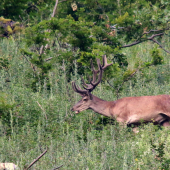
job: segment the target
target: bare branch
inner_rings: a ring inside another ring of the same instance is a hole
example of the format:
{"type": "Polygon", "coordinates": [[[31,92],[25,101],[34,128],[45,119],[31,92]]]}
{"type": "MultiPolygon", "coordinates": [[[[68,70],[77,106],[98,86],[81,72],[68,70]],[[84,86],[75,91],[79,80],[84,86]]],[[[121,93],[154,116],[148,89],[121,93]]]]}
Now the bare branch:
{"type": "Polygon", "coordinates": [[[157,32],[161,31],[168,30],[170,29],[170,27],[167,28],[163,30],[151,30],[142,34],[142,36],[139,38],[140,39],[132,43],[127,45],[124,45],[120,48],[124,48],[133,46],[146,41],[148,40],[153,41],[153,42],[158,44],[160,47],[161,48],[166,52],[170,54],[170,51],[166,50],[158,41],[154,39],[155,37],[164,35],[165,33],[164,32],[156,34],[154,34],[151,36],[147,38],[143,39],[141,39],[143,35],[151,33],[152,32],[157,32]]]}
{"type": "Polygon", "coordinates": [[[44,46],[42,45],[40,49],[39,55],[42,55],[43,51],[44,52],[43,48],[44,50],[44,46]]]}
{"type": "Polygon", "coordinates": [[[146,39],[149,40],[150,40],[157,36],[160,36],[166,34],[164,33],[160,33],[158,34],[154,34],[150,37],[146,39]]]}
{"type": "Polygon", "coordinates": [[[23,55],[26,60],[31,66],[31,67],[33,70],[36,75],[36,70],[33,64],[29,61],[25,55],[23,55]]]}
{"type": "Polygon", "coordinates": [[[46,59],[44,60],[47,61],[48,61],[52,59],[54,57],[50,57],[46,59]]]}
{"type": "Polygon", "coordinates": [[[58,169],[64,165],[62,165],[53,169],[54,170],[58,169]]]}
{"type": "Polygon", "coordinates": [[[58,3],[58,0],[56,0],[55,6],[54,7],[53,12],[51,17],[54,17],[55,15],[58,3]]]}
{"type": "Polygon", "coordinates": [[[127,45],[124,45],[120,48],[124,48],[133,46],[143,42],[144,41],[136,41],[132,43],[127,45]]]}
{"type": "Polygon", "coordinates": [[[142,40],[139,40],[127,45],[124,45],[120,48],[124,48],[133,46],[146,41],[148,40],[152,40],[154,37],[164,35],[164,33],[161,33],[157,34],[153,34],[152,36],[142,40]]]}
{"type": "Polygon", "coordinates": [[[45,115],[46,120],[47,120],[47,116],[44,109],[43,108],[39,103],[40,102],[36,101],[39,106],[44,113],[45,115]]]}
{"type": "Polygon", "coordinates": [[[148,34],[152,32],[158,32],[168,30],[170,29],[170,27],[167,28],[158,30],[152,30],[152,29],[147,32],[144,32],[142,35],[142,36],[146,34],[148,34]]]}
{"type": "Polygon", "coordinates": [[[47,150],[47,148],[43,153],[34,160],[25,170],[28,170],[31,166],[32,168],[33,164],[35,164],[40,158],[46,154],[47,150]]]}
{"type": "Polygon", "coordinates": [[[113,89],[114,87],[109,81],[108,79],[107,82],[113,89]]]}
{"type": "Polygon", "coordinates": [[[157,43],[160,47],[161,48],[166,52],[170,54],[170,51],[166,50],[158,41],[153,38],[154,39],[150,39],[154,42],[157,43]]]}

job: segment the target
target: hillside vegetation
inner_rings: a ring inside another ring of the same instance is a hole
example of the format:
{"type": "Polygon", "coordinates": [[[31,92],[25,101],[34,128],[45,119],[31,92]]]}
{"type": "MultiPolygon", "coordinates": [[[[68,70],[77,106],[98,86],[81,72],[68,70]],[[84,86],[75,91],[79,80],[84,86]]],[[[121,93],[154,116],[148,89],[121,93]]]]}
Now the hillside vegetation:
{"type": "Polygon", "coordinates": [[[93,94],[105,100],[111,101],[128,96],[134,96],[170,94],[170,24],[170,2],[166,0],[143,0],[133,1],[119,0],[115,1],[109,0],[82,0],[76,1],[32,0],[15,1],[5,0],[0,7],[0,162],[11,162],[17,164],[20,170],[24,170],[40,155],[47,149],[47,153],[29,169],[36,170],[53,170],[61,165],[63,170],[142,170],[151,169],[170,170],[170,129],[151,124],[142,124],[139,128],[139,133],[134,134],[131,127],[124,128],[114,120],[95,113],[90,109],[77,114],[71,111],[73,105],[80,100],[80,96],[74,92],[71,85],[72,80],[81,87],[81,76],[87,81],[88,75],[92,75],[90,67],[90,59],[97,67],[96,58],[102,59],[103,54],[107,56],[109,62],[114,64],[105,70],[102,81],[94,91],[93,94]]]}
{"type": "MultiPolygon", "coordinates": [[[[41,85],[37,87],[38,91],[34,93],[29,86],[29,80],[26,75],[30,73],[30,63],[21,54],[18,48],[19,41],[15,41],[12,39],[2,39],[0,43],[1,64],[0,77],[1,84],[0,85],[1,90],[0,105],[1,114],[0,127],[0,158],[1,162],[14,162],[22,169],[31,162],[48,147],[48,152],[35,164],[33,169],[51,169],[60,165],[64,165],[61,169],[117,169],[169,169],[170,159],[169,150],[170,152],[170,132],[168,128],[154,126],[151,124],[141,126],[139,134],[134,134],[130,128],[123,128],[111,120],[97,114],[91,111],[84,111],[76,116],[70,109],[80,98],[71,88],[71,83],[66,81],[66,67],[65,62],[61,65],[54,63],[54,69],[48,73],[52,85],[50,90],[47,89],[44,82],[43,90],[41,85]]],[[[126,82],[121,92],[120,97],[149,95],[170,94],[170,88],[169,81],[170,81],[169,70],[170,66],[168,53],[161,52],[165,60],[163,65],[157,66],[153,66],[147,69],[138,72],[135,79],[135,85],[133,80],[126,82]]],[[[130,63],[129,67],[133,68],[134,60],[151,60],[149,51],[155,46],[148,42],[123,51],[128,56],[127,58],[130,63]]],[[[117,100],[113,90],[107,89],[108,83],[103,81],[93,93],[104,100],[117,100]]],[[[75,73],[70,80],[75,80],[80,83],[80,78],[74,69],[75,73]]],[[[169,48],[169,43],[166,39],[166,48],[169,48]]]]}

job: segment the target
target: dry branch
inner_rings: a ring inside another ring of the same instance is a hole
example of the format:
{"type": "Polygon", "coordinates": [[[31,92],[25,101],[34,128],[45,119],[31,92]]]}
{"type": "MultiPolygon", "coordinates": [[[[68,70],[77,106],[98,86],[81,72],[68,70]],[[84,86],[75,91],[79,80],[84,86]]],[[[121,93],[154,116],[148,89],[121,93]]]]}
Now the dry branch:
{"type": "Polygon", "coordinates": [[[47,150],[47,148],[43,153],[34,160],[26,169],[23,170],[27,170],[35,164],[40,158],[46,154],[47,150]]]}
{"type": "Polygon", "coordinates": [[[44,47],[43,44],[40,48],[39,56],[40,55],[42,55],[44,51],[43,52],[44,47]]]}
{"type": "Polygon", "coordinates": [[[58,3],[58,0],[56,0],[55,6],[54,7],[53,12],[51,17],[54,17],[55,15],[58,3]]]}
{"type": "Polygon", "coordinates": [[[170,54],[170,51],[166,50],[158,41],[153,38],[152,41],[158,44],[160,47],[161,48],[166,52],[170,54]]]}
{"type": "Polygon", "coordinates": [[[44,60],[47,61],[48,61],[52,59],[54,57],[50,57],[46,59],[44,60]]]}
{"type": "Polygon", "coordinates": [[[64,165],[62,165],[53,169],[54,170],[58,169],[64,165]]]}
{"type": "MultiPolygon", "coordinates": [[[[126,47],[130,47],[138,44],[144,42],[144,41],[136,41],[132,43],[127,45],[123,45],[123,46],[121,46],[121,48],[126,48],[126,47]]],[[[146,40],[145,40],[146,41],[146,40]]]]}
{"type": "Polygon", "coordinates": [[[130,44],[124,45],[120,48],[124,48],[129,47],[136,45],[140,43],[142,43],[148,40],[153,41],[153,42],[158,44],[160,48],[161,48],[166,52],[170,54],[170,51],[166,50],[158,41],[154,39],[155,37],[162,36],[166,33],[165,32],[157,33],[159,34],[154,34],[147,38],[142,39],[143,35],[146,35],[152,32],[158,32],[168,30],[170,29],[170,27],[168,27],[168,28],[160,30],[151,30],[147,32],[145,32],[141,35],[139,39],[134,42],[130,44]]]}
{"type": "Polygon", "coordinates": [[[36,70],[34,65],[29,61],[25,55],[23,55],[26,60],[31,66],[31,67],[33,70],[36,75],[36,70]]]}
{"type": "Polygon", "coordinates": [[[46,120],[47,120],[47,116],[44,109],[43,108],[38,101],[36,101],[39,106],[45,115],[46,120]]]}

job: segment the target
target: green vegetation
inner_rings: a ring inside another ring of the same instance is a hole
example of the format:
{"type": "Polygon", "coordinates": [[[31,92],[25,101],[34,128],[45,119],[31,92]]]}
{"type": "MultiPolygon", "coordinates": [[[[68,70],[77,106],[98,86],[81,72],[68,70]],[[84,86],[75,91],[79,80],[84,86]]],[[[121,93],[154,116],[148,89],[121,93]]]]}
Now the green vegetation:
{"type": "Polygon", "coordinates": [[[0,40],[0,135],[0,162],[12,162],[18,165],[20,169],[24,169],[47,148],[47,153],[34,165],[32,169],[41,170],[53,169],[58,166],[63,165],[60,169],[71,170],[123,170],[127,169],[134,170],[156,169],[165,170],[170,169],[170,129],[149,124],[139,126],[139,134],[133,134],[131,127],[123,128],[115,121],[88,110],[75,115],[70,109],[79,99],[79,95],[72,90],[71,82],[76,80],[76,84],[81,84],[81,75],[86,81],[91,74],[90,67],[90,58],[94,61],[106,54],[109,61],[114,63],[104,73],[102,83],[92,92],[97,96],[105,100],[113,100],[127,96],[136,96],[166,94],[170,94],[170,52],[169,25],[170,17],[169,13],[170,5],[169,0],[147,0],[131,1],[119,0],[115,1],[107,0],[91,1],[87,0],[83,1],[59,1],[55,16],[51,16],[56,1],[42,0],[36,1],[32,0],[12,1],[7,0],[2,3],[0,9],[0,32],[3,36],[0,40]],[[16,34],[22,28],[22,33],[16,34]]]}
{"type": "MultiPolygon", "coordinates": [[[[1,113],[0,130],[0,162],[13,162],[19,165],[21,169],[26,166],[44,151],[47,147],[49,151],[33,166],[37,169],[51,169],[60,165],[64,165],[61,169],[157,169],[164,169],[169,166],[170,160],[169,150],[170,152],[170,142],[169,129],[164,127],[160,128],[151,124],[141,126],[139,134],[134,134],[130,128],[122,128],[117,123],[103,117],[90,111],[84,111],[77,116],[69,110],[80,97],[71,89],[71,83],[67,82],[66,75],[66,66],[64,62],[61,66],[57,63],[53,64],[53,70],[48,73],[51,86],[50,91],[47,87],[45,81],[43,87],[37,83],[38,92],[33,92],[30,85],[30,80],[26,75],[30,73],[30,64],[21,54],[16,42],[11,39],[5,40],[4,38],[0,43],[1,55],[8,66],[1,64],[0,89],[1,87],[0,109],[1,113]]],[[[124,84],[120,97],[131,96],[151,95],[164,94],[169,94],[170,90],[169,56],[165,53],[161,52],[161,54],[164,58],[164,64],[150,67],[139,71],[136,75],[135,80],[130,80],[124,84]]],[[[150,49],[154,49],[154,45],[148,42],[141,45],[135,46],[130,49],[125,49],[123,52],[127,54],[127,58],[129,63],[129,69],[133,69],[136,62],[144,60],[149,62],[153,60],[150,49]]],[[[116,96],[111,90],[106,88],[108,86],[107,82],[103,82],[94,92],[94,94],[106,100],[115,100],[116,96]]],[[[75,80],[80,83],[80,79],[75,69],[75,73],[70,80],[75,80]]],[[[168,49],[168,42],[166,46],[168,49]]]]}

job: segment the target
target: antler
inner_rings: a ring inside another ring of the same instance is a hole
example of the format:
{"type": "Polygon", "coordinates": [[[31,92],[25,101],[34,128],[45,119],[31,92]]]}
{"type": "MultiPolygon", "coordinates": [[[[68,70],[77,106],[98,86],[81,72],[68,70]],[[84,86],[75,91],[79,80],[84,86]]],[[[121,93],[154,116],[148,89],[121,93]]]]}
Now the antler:
{"type": "Polygon", "coordinates": [[[88,92],[92,92],[95,88],[101,81],[102,77],[102,74],[104,70],[105,69],[109,66],[113,64],[113,63],[108,64],[107,61],[106,55],[104,55],[103,58],[103,63],[101,66],[100,59],[97,59],[98,70],[95,70],[92,60],[91,61],[91,69],[93,73],[93,78],[94,79],[90,80],[90,84],[86,84],[83,78],[81,76],[82,84],[82,85],[85,90],[81,90],[78,86],[75,85],[75,82],[72,82],[72,86],[74,91],[78,93],[83,94],[88,92]],[[98,79],[96,82],[97,73],[98,75],[98,79]]]}
{"type": "Polygon", "coordinates": [[[102,70],[106,69],[107,67],[113,64],[113,63],[108,64],[107,61],[106,55],[103,56],[103,61],[102,70]]]}
{"type": "Polygon", "coordinates": [[[78,93],[83,94],[87,92],[87,90],[83,90],[78,87],[80,86],[76,86],[75,82],[72,82],[72,87],[74,91],[78,93]]]}

